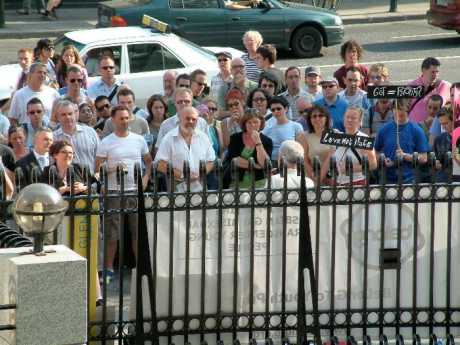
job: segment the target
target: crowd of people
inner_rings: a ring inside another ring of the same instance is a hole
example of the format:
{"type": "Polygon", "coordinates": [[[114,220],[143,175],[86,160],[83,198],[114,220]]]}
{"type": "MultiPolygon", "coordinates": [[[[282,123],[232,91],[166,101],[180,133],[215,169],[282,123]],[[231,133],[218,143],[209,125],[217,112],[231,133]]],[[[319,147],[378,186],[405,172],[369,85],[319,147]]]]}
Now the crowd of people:
{"type": "MultiPolygon", "coordinates": [[[[302,70],[294,65],[283,71],[277,67],[277,52],[274,46],[263,43],[263,37],[257,31],[247,31],[242,39],[247,52],[239,58],[224,50],[215,54],[220,72],[211,78],[201,68],[184,75],[170,69],[163,74],[163,93],[151,95],[145,108],[136,104],[136,96],[129,85],[116,78],[117,66],[109,51],[98,57],[99,78],[90,84],[85,63],[74,46],[65,46],[59,55],[55,55],[53,41],[40,39],[34,49],[19,49],[18,60],[22,70],[11,98],[2,108],[0,115],[0,146],[1,163],[6,173],[6,191],[11,196],[15,190],[33,182],[45,182],[53,185],[64,195],[86,193],[101,181],[100,168],[106,166],[108,193],[137,190],[133,166],[141,164],[143,188],[152,186],[152,170],[155,166],[160,177],[158,190],[201,191],[205,185],[210,190],[218,188],[219,178],[216,167],[216,159],[222,159],[223,188],[240,188],[263,187],[270,183],[280,188],[284,179],[274,170],[285,171],[289,188],[300,187],[300,179],[295,169],[302,161],[307,177],[307,188],[315,184],[362,185],[381,177],[376,170],[379,155],[384,154],[384,170],[387,182],[414,182],[414,158],[421,167],[427,166],[429,152],[435,153],[436,181],[447,182],[450,166],[445,154],[453,152],[453,181],[460,181],[459,128],[460,83],[450,83],[439,78],[440,62],[434,57],[425,58],[421,66],[421,73],[408,85],[423,86],[423,96],[416,99],[370,99],[366,91],[369,85],[392,84],[389,68],[380,62],[369,67],[360,63],[364,52],[358,42],[350,39],[341,46],[341,57],[344,64],[332,75],[323,75],[318,66],[310,66],[302,70]],[[369,150],[322,144],[321,139],[324,133],[331,130],[354,136],[369,136],[375,138],[374,148],[369,150]],[[362,169],[365,158],[372,173],[368,174],[362,169]],[[189,174],[184,174],[184,161],[189,165],[189,174]],[[124,177],[120,179],[120,166],[124,177]]],[[[111,273],[119,232],[120,214],[112,214],[105,218],[108,242],[108,268],[111,273]]],[[[137,216],[131,214],[129,221],[132,228],[136,228],[137,216]]],[[[118,208],[120,199],[113,199],[107,207],[118,208]]],[[[127,206],[136,202],[134,197],[127,206]]]]}
{"type": "MultiPolygon", "coordinates": [[[[328,185],[363,184],[376,181],[379,173],[368,175],[363,172],[363,158],[367,159],[370,171],[376,168],[379,154],[384,154],[385,181],[395,183],[400,179],[407,183],[414,181],[414,156],[421,167],[427,166],[428,154],[433,151],[436,157],[437,181],[447,181],[449,164],[445,158],[447,152],[454,152],[453,180],[460,180],[460,173],[457,143],[460,132],[454,128],[458,121],[459,83],[452,84],[439,78],[440,61],[432,57],[425,58],[421,66],[421,73],[408,85],[423,86],[423,96],[416,99],[370,99],[366,91],[368,86],[391,84],[389,68],[380,62],[369,67],[360,63],[364,53],[358,42],[351,40],[342,45],[340,55],[344,63],[333,75],[323,75],[318,66],[309,66],[303,71],[295,65],[283,70],[277,67],[277,52],[274,46],[263,43],[263,37],[257,31],[247,31],[242,38],[247,53],[234,58],[228,50],[215,53],[220,72],[209,80],[206,72],[198,68],[189,74],[178,74],[173,69],[163,74],[164,93],[150,96],[144,109],[136,104],[136,96],[129,86],[116,78],[117,65],[109,51],[102,52],[98,59],[99,78],[90,84],[85,63],[74,46],[66,45],[59,54],[55,54],[52,40],[40,39],[34,50],[20,48],[17,59],[23,71],[17,81],[17,87],[0,118],[0,139],[2,143],[2,161],[13,183],[26,184],[46,178],[45,168],[59,161],[59,152],[52,151],[53,145],[67,145],[76,172],[86,168],[97,181],[100,165],[108,166],[110,190],[117,190],[116,167],[121,164],[128,171],[124,185],[125,190],[134,189],[134,165],[139,162],[143,166],[145,188],[149,183],[149,175],[154,161],[162,178],[167,175],[171,163],[175,190],[184,191],[187,187],[183,169],[185,160],[190,167],[190,187],[192,191],[202,190],[204,180],[209,190],[219,186],[215,163],[217,157],[223,160],[223,188],[250,187],[254,176],[256,187],[263,187],[273,173],[266,169],[268,161],[274,169],[283,158],[280,154],[282,143],[298,142],[307,177],[316,183],[328,185]],[[326,131],[374,137],[375,145],[373,151],[321,144],[321,138],[326,131]],[[16,167],[21,167],[23,179],[12,178],[16,167]],[[315,158],[319,160],[320,169],[314,167],[315,158]],[[351,162],[351,172],[346,165],[347,160],[351,162]],[[200,161],[205,161],[205,170],[200,165],[200,161]]],[[[69,192],[68,180],[60,178],[58,187],[63,192],[69,192]]],[[[167,190],[172,185],[161,179],[158,189],[167,190]]],[[[78,184],[76,191],[83,192],[85,188],[78,184]]]]}

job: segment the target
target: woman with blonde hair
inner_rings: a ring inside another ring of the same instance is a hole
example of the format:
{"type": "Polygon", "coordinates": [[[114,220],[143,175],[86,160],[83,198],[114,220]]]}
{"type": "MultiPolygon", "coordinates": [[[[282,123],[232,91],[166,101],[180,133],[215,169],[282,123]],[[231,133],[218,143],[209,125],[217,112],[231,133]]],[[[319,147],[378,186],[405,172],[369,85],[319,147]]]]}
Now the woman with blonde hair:
{"type": "Polygon", "coordinates": [[[56,67],[57,73],[56,72],[58,82],[60,87],[66,86],[65,82],[65,78],[67,73],[67,69],[72,65],[76,65],[80,66],[80,69],[83,77],[83,81],[81,85],[85,90],[88,86],[87,82],[88,74],[83,61],[78,51],[74,45],[66,45],[62,50],[59,60],[56,67]]]}
{"type": "Polygon", "coordinates": [[[245,47],[247,52],[241,56],[245,63],[246,75],[249,80],[256,82],[258,82],[261,71],[258,67],[255,60],[256,56],[256,50],[262,45],[263,41],[262,35],[257,31],[247,31],[243,36],[243,43],[245,47]]]}

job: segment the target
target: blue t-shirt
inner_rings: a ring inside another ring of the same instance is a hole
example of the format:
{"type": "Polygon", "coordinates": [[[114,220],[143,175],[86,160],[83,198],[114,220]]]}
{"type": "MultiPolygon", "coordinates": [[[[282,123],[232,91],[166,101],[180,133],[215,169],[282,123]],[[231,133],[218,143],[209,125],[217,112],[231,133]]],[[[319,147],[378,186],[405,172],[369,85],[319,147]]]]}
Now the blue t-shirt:
{"type": "MultiPolygon", "coordinates": [[[[406,153],[411,154],[415,152],[422,153],[426,153],[429,149],[429,145],[423,130],[417,123],[409,122],[399,126],[399,138],[401,149],[406,153]]],[[[397,132],[397,127],[395,121],[391,121],[382,127],[380,131],[378,131],[375,142],[375,150],[384,153],[386,158],[396,161],[396,156],[397,142],[396,138],[397,132]]],[[[402,169],[402,178],[404,183],[409,183],[413,181],[412,163],[403,160],[402,169]]],[[[398,174],[395,167],[388,167],[386,170],[387,181],[391,183],[396,183],[398,180],[398,174]]]]}
{"type": "Polygon", "coordinates": [[[272,140],[273,146],[271,160],[278,160],[278,155],[279,149],[282,143],[287,140],[294,140],[298,134],[303,132],[302,124],[290,120],[286,123],[281,125],[278,124],[275,118],[271,118],[267,123],[265,127],[262,132],[272,140]]]}
{"type": "Polygon", "coordinates": [[[317,105],[321,106],[329,110],[333,123],[333,128],[343,132],[346,131],[344,127],[343,122],[344,115],[348,107],[348,102],[344,99],[337,96],[336,103],[328,105],[324,97],[322,97],[313,103],[317,105]]]}
{"type": "Polygon", "coordinates": [[[435,137],[439,136],[443,131],[440,123],[438,117],[435,117],[429,130],[429,134],[435,137]]]}

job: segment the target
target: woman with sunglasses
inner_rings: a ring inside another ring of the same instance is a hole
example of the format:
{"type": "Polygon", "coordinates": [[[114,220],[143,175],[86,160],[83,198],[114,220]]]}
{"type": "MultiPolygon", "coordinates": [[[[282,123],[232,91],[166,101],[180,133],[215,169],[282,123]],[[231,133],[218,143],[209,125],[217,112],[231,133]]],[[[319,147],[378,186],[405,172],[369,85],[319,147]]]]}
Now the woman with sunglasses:
{"type": "Polygon", "coordinates": [[[306,154],[308,158],[307,171],[308,177],[314,178],[313,164],[315,157],[318,157],[320,161],[320,166],[323,166],[328,158],[331,151],[333,151],[333,147],[321,143],[321,138],[324,132],[330,130],[332,121],[329,113],[327,109],[317,105],[314,105],[307,114],[306,121],[308,130],[306,132],[306,154]]]}
{"type": "Polygon", "coordinates": [[[261,132],[265,124],[264,116],[255,109],[247,109],[239,122],[243,132],[233,134],[230,138],[230,143],[223,163],[224,169],[224,188],[228,188],[231,184],[232,180],[232,160],[237,159],[238,172],[236,177],[239,181],[238,186],[241,188],[250,188],[252,185],[252,178],[249,172],[249,159],[253,158],[255,163],[254,170],[255,185],[258,189],[264,186],[266,177],[265,171],[266,161],[271,158],[273,147],[272,140],[261,132]]]}
{"type": "Polygon", "coordinates": [[[239,123],[244,113],[244,104],[245,98],[243,93],[238,89],[234,88],[229,91],[225,97],[226,110],[230,112],[230,116],[226,118],[221,122],[222,128],[223,146],[226,150],[230,142],[230,136],[234,134],[242,131],[239,123]]]}
{"type": "MultiPolygon", "coordinates": [[[[349,147],[339,146],[336,149],[330,152],[324,164],[321,168],[321,179],[328,184],[349,185],[351,181],[351,185],[366,185],[366,177],[363,172],[363,158],[366,156],[369,164],[369,170],[375,169],[377,165],[376,155],[374,149],[370,150],[366,150],[349,147]],[[326,177],[330,167],[330,158],[333,154],[336,160],[336,168],[338,172],[337,181],[332,181],[326,177]],[[352,165],[351,170],[351,176],[347,175],[348,171],[346,165],[347,158],[351,160],[352,165]]],[[[365,133],[360,130],[362,122],[364,111],[361,107],[350,106],[345,113],[344,118],[345,133],[354,136],[359,136],[368,137],[365,133]]]]}
{"type": "Polygon", "coordinates": [[[54,45],[52,41],[48,39],[40,39],[37,44],[34,50],[35,62],[40,62],[46,65],[48,74],[46,82],[47,85],[53,87],[58,88],[55,63],[53,59],[54,57],[55,49],[54,45]]]}
{"type": "Polygon", "coordinates": [[[76,65],[80,66],[81,73],[82,73],[83,80],[81,84],[82,88],[86,89],[88,85],[87,82],[88,74],[83,61],[78,51],[74,45],[66,45],[62,50],[56,69],[57,71],[57,80],[61,88],[65,86],[65,80],[67,72],[68,67],[72,65],[76,65]]]}
{"type": "Polygon", "coordinates": [[[257,109],[266,119],[270,117],[271,115],[270,108],[269,110],[268,103],[271,98],[270,94],[264,89],[260,88],[255,88],[257,89],[252,90],[248,96],[247,105],[247,107],[257,109]]]}
{"type": "Polygon", "coordinates": [[[199,112],[201,117],[205,119],[208,125],[208,136],[212,144],[216,157],[221,158],[223,151],[223,140],[221,128],[221,122],[217,120],[215,115],[217,112],[217,103],[211,99],[206,99],[196,108],[199,112]]]}

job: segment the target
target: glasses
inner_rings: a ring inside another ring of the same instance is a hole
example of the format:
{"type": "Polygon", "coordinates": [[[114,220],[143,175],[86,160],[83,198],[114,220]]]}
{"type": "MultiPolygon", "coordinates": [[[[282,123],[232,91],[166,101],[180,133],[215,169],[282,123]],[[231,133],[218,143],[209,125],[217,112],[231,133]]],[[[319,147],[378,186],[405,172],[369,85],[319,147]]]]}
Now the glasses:
{"type": "Polygon", "coordinates": [[[43,113],[43,111],[41,110],[33,110],[28,112],[29,115],[33,115],[37,114],[38,115],[43,113]]]}
{"type": "Polygon", "coordinates": [[[234,65],[232,66],[231,67],[231,68],[236,69],[243,69],[246,67],[243,65],[234,65]]]}
{"type": "Polygon", "coordinates": [[[75,153],[72,151],[61,150],[58,152],[66,155],[72,155],[75,153]]]}
{"type": "Polygon", "coordinates": [[[311,115],[312,120],[313,119],[318,118],[323,118],[326,116],[323,114],[315,114],[311,115]]]}
{"type": "Polygon", "coordinates": [[[45,47],[44,50],[51,51],[51,50],[55,50],[55,47],[53,46],[48,46],[50,47],[45,47]]]}
{"type": "Polygon", "coordinates": [[[346,79],[350,82],[358,82],[359,80],[360,79],[352,78],[348,78],[346,79]]]}
{"type": "Polygon", "coordinates": [[[335,84],[330,84],[324,85],[323,83],[322,87],[325,88],[333,88],[337,85],[335,84]]]}
{"type": "Polygon", "coordinates": [[[187,100],[189,99],[185,100],[176,100],[176,104],[190,104],[191,102],[191,100],[187,100]]]}
{"type": "Polygon", "coordinates": [[[282,107],[275,107],[271,108],[271,110],[272,112],[284,110],[283,109],[282,107]]]}
{"type": "Polygon", "coordinates": [[[228,60],[229,59],[222,58],[217,60],[219,61],[217,62],[227,62],[228,60]]]}
{"type": "Polygon", "coordinates": [[[262,97],[257,97],[252,99],[254,100],[252,101],[257,102],[263,102],[267,100],[266,98],[262,97]]]}
{"type": "Polygon", "coordinates": [[[73,83],[77,82],[81,84],[83,81],[83,79],[69,79],[70,84],[71,83],[73,83]]]}
{"type": "Polygon", "coordinates": [[[207,83],[203,82],[193,81],[200,86],[201,87],[203,87],[207,85],[205,84],[207,83]]]}
{"type": "Polygon", "coordinates": [[[241,104],[238,102],[231,102],[233,103],[228,103],[227,106],[228,108],[237,107],[241,104]]]}
{"type": "Polygon", "coordinates": [[[219,108],[213,107],[208,107],[209,111],[212,112],[216,112],[218,109],[219,108]]]}
{"type": "Polygon", "coordinates": [[[189,88],[190,88],[190,84],[179,84],[178,87],[189,88]]]}
{"type": "Polygon", "coordinates": [[[102,66],[101,68],[104,70],[111,70],[115,69],[115,66],[102,66]]]}
{"type": "Polygon", "coordinates": [[[99,111],[103,111],[104,109],[108,109],[110,108],[110,104],[105,104],[103,105],[102,105],[98,107],[96,107],[96,110],[99,111]]]}

